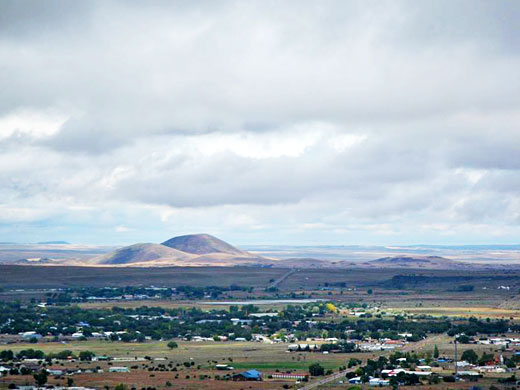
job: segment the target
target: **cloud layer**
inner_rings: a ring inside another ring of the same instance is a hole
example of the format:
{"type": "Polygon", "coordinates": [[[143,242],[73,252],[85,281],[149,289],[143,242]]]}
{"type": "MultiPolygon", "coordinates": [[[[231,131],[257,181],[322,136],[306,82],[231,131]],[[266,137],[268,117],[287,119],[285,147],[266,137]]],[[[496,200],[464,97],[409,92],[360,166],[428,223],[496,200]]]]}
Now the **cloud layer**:
{"type": "Polygon", "coordinates": [[[520,231],[520,41],[517,28],[520,6],[517,1],[440,1],[210,2],[72,2],[4,1],[0,6],[0,234],[8,240],[31,241],[58,239],[89,243],[159,242],[174,234],[205,231],[238,243],[328,244],[517,242],[520,231]]]}

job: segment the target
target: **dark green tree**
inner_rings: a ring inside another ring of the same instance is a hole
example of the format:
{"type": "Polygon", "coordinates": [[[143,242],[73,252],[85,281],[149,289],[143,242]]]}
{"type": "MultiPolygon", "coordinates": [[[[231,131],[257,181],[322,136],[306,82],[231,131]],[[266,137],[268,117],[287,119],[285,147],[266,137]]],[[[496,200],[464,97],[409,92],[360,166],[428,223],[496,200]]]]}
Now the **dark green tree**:
{"type": "Polygon", "coordinates": [[[48,372],[45,370],[40,370],[39,372],[34,374],[33,376],[38,387],[42,387],[47,382],[48,376],[48,372]]]}
{"type": "Polygon", "coordinates": [[[478,357],[477,353],[473,350],[472,349],[468,349],[463,352],[461,356],[461,359],[473,364],[476,364],[478,361],[478,357]]]}
{"type": "Polygon", "coordinates": [[[325,370],[324,369],[319,363],[315,363],[309,366],[309,372],[311,376],[320,376],[324,375],[325,370]]]}

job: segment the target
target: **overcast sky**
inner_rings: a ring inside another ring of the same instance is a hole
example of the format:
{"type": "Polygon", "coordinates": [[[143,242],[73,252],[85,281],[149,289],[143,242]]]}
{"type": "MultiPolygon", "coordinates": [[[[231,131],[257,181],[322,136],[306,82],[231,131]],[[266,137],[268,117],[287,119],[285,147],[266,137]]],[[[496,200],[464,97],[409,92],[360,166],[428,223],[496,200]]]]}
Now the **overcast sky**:
{"type": "Polygon", "coordinates": [[[175,235],[207,231],[235,244],[387,244],[520,243],[520,1],[506,1],[228,1],[0,1],[0,241],[30,242],[61,239],[76,243],[113,244],[162,241],[175,235]]]}

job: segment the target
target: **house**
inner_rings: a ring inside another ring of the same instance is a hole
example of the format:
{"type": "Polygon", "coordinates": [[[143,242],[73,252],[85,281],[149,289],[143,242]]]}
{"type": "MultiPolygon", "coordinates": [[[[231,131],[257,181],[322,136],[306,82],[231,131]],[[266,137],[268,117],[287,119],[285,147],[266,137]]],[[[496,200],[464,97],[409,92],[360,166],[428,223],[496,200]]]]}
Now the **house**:
{"type": "Polygon", "coordinates": [[[277,312],[265,312],[263,313],[253,313],[249,314],[249,317],[259,318],[266,317],[276,317],[280,314],[277,312]]]}
{"type": "Polygon", "coordinates": [[[276,372],[278,373],[274,373],[270,376],[274,379],[292,379],[302,381],[308,381],[309,379],[309,374],[307,373],[284,373],[276,372]]]}
{"type": "Polygon", "coordinates": [[[0,366],[0,376],[7,375],[9,373],[10,369],[6,367],[0,366]]]}
{"type": "Polygon", "coordinates": [[[48,369],[46,370],[49,375],[51,375],[58,376],[63,375],[63,370],[55,369],[48,369]]]}
{"type": "Polygon", "coordinates": [[[24,363],[20,365],[20,368],[25,368],[31,371],[32,372],[36,372],[40,370],[40,365],[37,363],[24,363]]]}
{"type": "Polygon", "coordinates": [[[457,375],[460,377],[465,378],[463,377],[470,378],[478,378],[484,376],[480,373],[475,371],[458,371],[457,375]]]}
{"type": "Polygon", "coordinates": [[[38,340],[42,338],[43,337],[42,335],[37,333],[34,331],[29,331],[21,333],[21,337],[25,339],[26,340],[36,339],[38,340]]]}
{"type": "Polygon", "coordinates": [[[94,356],[92,359],[92,361],[107,361],[111,359],[107,356],[101,355],[103,356],[94,356]]]}
{"type": "Polygon", "coordinates": [[[218,370],[232,370],[235,368],[226,364],[218,364],[214,367],[218,370]]]}
{"type": "Polygon", "coordinates": [[[390,383],[390,381],[388,380],[377,378],[371,378],[369,381],[369,385],[372,386],[388,386],[390,383]]]}
{"type": "Polygon", "coordinates": [[[233,380],[236,381],[261,381],[262,379],[262,373],[256,370],[252,369],[241,373],[236,374],[233,376],[233,380]]]}
{"type": "MultiPolygon", "coordinates": [[[[349,379],[348,382],[351,384],[361,384],[362,382],[361,378],[359,375],[358,377],[354,377],[349,379]]],[[[372,377],[369,379],[373,379],[372,377]]]]}
{"type": "Polygon", "coordinates": [[[506,372],[505,368],[495,365],[492,365],[488,366],[484,366],[476,367],[477,370],[481,372],[496,373],[502,373],[506,372]]]}
{"type": "Polygon", "coordinates": [[[130,371],[128,367],[110,367],[109,370],[109,372],[116,372],[123,373],[128,372],[130,371]]]}
{"type": "Polygon", "coordinates": [[[251,325],[253,321],[248,319],[230,318],[231,321],[234,326],[239,325],[251,325]]]}

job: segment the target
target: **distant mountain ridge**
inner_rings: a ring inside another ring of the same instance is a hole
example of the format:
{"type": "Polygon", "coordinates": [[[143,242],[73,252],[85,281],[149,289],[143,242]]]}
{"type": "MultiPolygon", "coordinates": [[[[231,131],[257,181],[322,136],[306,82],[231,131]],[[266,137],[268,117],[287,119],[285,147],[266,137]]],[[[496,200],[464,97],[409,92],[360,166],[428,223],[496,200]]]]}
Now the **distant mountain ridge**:
{"type": "Polygon", "coordinates": [[[440,269],[460,268],[466,266],[466,264],[442,257],[438,256],[417,256],[404,255],[400,256],[385,257],[373,260],[367,262],[366,265],[371,266],[393,268],[417,268],[440,269]]]}
{"type": "Polygon", "coordinates": [[[458,253],[447,253],[447,257],[441,257],[436,253],[428,254],[422,253],[398,252],[402,247],[384,250],[379,247],[366,253],[362,252],[358,247],[348,252],[343,252],[325,247],[310,247],[306,251],[300,252],[294,247],[280,251],[278,246],[271,251],[257,247],[251,247],[253,252],[245,251],[209,234],[190,234],[171,238],[161,243],[143,243],[120,247],[92,247],[77,245],[43,245],[39,247],[34,244],[3,245],[0,249],[0,263],[31,265],[54,265],[124,267],[163,267],[180,266],[184,267],[229,266],[267,267],[304,269],[308,268],[344,268],[389,269],[393,268],[411,270],[417,269],[421,270],[434,269],[444,270],[455,269],[462,270],[513,267],[520,267],[520,260],[515,252],[504,255],[507,263],[490,263],[493,254],[486,254],[486,258],[473,260],[471,255],[466,255],[461,259],[458,253]]]}
{"type": "Polygon", "coordinates": [[[88,261],[88,265],[168,266],[175,266],[232,265],[246,265],[255,264],[264,265],[269,261],[260,256],[239,249],[209,234],[194,234],[174,237],[160,244],[150,243],[136,244],[117,249],[111,252],[92,258],[88,261]]]}

